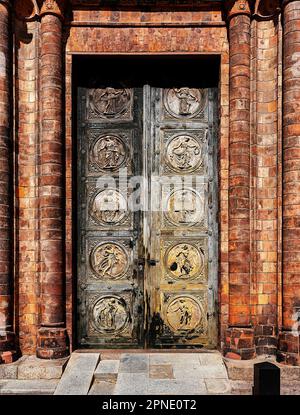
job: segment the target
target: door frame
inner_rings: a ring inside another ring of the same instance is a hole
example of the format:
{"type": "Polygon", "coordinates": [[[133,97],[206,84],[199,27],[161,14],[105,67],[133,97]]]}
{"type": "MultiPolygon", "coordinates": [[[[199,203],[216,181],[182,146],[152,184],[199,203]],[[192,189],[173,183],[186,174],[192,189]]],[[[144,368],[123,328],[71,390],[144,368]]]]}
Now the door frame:
{"type": "MultiPolygon", "coordinates": [[[[72,313],[72,331],[73,349],[77,347],[77,266],[76,253],[77,255],[76,237],[71,242],[73,255],[72,256],[72,313]]],[[[76,95],[74,92],[77,87],[76,80],[72,77],[71,85],[73,94],[72,102],[73,114],[72,125],[72,159],[77,160],[77,103],[76,95]]],[[[214,122],[214,129],[216,136],[216,142],[214,154],[215,172],[219,178],[219,156],[220,136],[219,129],[220,115],[217,107],[214,122]]],[[[154,57],[158,57],[162,58],[172,56],[177,58],[184,57],[190,60],[197,57],[209,56],[211,54],[192,53],[175,53],[167,54],[145,53],[137,54],[137,55],[144,56],[148,59],[154,57]]],[[[218,257],[216,263],[216,276],[215,280],[216,284],[216,310],[217,316],[220,316],[220,311],[219,292],[220,288],[219,277],[220,271],[219,267],[220,243],[220,235],[218,230],[217,247],[218,257]]],[[[74,168],[76,172],[76,168],[75,163],[73,163],[72,172],[72,198],[73,202],[72,217],[72,228],[73,236],[76,231],[76,219],[76,203],[74,197],[74,189],[76,194],[77,184],[76,174],[74,174],[74,168]]],[[[90,56],[105,59],[114,56],[122,56],[125,58],[137,57],[129,53],[119,54],[106,53],[104,54],[100,54],[94,54],[90,56]]],[[[218,205],[217,219],[216,223],[217,227],[220,221],[219,215],[220,195],[220,189],[217,183],[216,193],[218,205]]],[[[211,348],[220,348],[219,340],[220,322],[218,317],[217,319],[217,325],[216,340],[215,345],[211,348]]],[[[72,59],[74,56],[79,57],[83,55],[77,53],[72,55],[72,59]]],[[[217,86],[219,95],[220,95],[220,80],[217,86]]],[[[212,54],[216,57],[220,58],[220,54],[212,54]]],[[[220,67],[220,62],[216,60],[216,64],[220,67]]],[[[219,96],[218,97],[218,106],[219,104],[219,96]]]]}

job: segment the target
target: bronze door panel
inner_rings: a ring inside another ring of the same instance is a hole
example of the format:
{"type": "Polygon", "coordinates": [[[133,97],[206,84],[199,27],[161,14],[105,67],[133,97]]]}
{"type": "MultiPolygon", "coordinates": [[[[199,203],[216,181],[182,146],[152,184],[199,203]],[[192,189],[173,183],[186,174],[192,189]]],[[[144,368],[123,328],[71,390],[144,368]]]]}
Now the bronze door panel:
{"type": "Polygon", "coordinates": [[[140,346],[143,341],[143,270],[139,264],[139,258],[143,255],[141,241],[142,231],[141,224],[142,220],[141,212],[133,212],[128,209],[128,198],[126,184],[132,176],[140,174],[142,167],[141,149],[142,121],[140,117],[142,101],[142,89],[134,88],[114,88],[105,86],[91,89],[79,88],[78,153],[78,269],[78,342],[81,347],[93,347],[140,346]]]}
{"type": "Polygon", "coordinates": [[[78,244],[77,257],[78,289],[78,342],[81,347],[215,347],[217,343],[217,272],[218,268],[217,185],[217,102],[215,89],[186,88],[159,88],[150,86],[114,88],[106,85],[97,88],[78,88],[78,161],[77,176],[78,188],[77,211],[78,244]],[[128,203],[138,189],[132,184],[137,176],[142,178],[141,208],[135,211],[128,203]]]}
{"type": "Polygon", "coordinates": [[[151,181],[151,212],[149,216],[151,235],[149,247],[149,254],[152,260],[152,266],[145,281],[148,298],[153,331],[149,336],[152,345],[161,347],[186,346],[215,347],[217,343],[217,263],[218,259],[217,246],[217,203],[216,132],[215,124],[216,114],[216,95],[213,89],[183,88],[150,88],[150,100],[148,135],[150,152],[147,163],[151,166],[150,176],[157,179],[151,181]]]}

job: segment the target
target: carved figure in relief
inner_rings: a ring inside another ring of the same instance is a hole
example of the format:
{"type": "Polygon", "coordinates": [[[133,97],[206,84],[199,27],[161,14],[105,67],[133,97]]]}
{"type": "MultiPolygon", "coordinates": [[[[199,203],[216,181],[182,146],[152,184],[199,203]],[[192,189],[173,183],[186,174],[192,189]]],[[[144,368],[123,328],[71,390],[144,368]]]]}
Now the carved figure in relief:
{"type": "Polygon", "coordinates": [[[120,166],[124,160],[125,154],[124,146],[122,142],[116,137],[112,136],[108,136],[101,138],[95,147],[94,151],[96,154],[96,160],[100,167],[104,169],[112,169],[120,166]]]}
{"type": "Polygon", "coordinates": [[[129,90],[125,89],[116,89],[111,87],[107,87],[103,89],[95,89],[90,97],[90,109],[93,116],[102,116],[105,118],[110,118],[119,117],[128,109],[131,99],[131,95],[129,90]]]}
{"type": "Polygon", "coordinates": [[[177,263],[179,267],[181,274],[189,275],[193,268],[193,267],[189,259],[189,251],[187,246],[185,245],[183,248],[183,250],[177,254],[176,259],[177,257],[177,263]]]}
{"type": "Polygon", "coordinates": [[[187,169],[195,166],[194,156],[199,155],[200,151],[200,147],[198,143],[189,136],[181,136],[176,139],[176,143],[173,143],[171,150],[170,159],[174,164],[177,167],[181,169],[187,169]]]}
{"type": "Polygon", "coordinates": [[[193,298],[187,297],[177,297],[168,305],[167,310],[167,320],[170,326],[175,330],[192,330],[196,328],[200,323],[203,317],[202,312],[199,305],[193,298]]]}
{"type": "Polygon", "coordinates": [[[169,274],[172,278],[181,279],[191,279],[200,276],[203,272],[205,260],[204,258],[205,256],[203,249],[199,249],[195,246],[189,243],[181,243],[173,246],[166,252],[165,261],[166,266],[169,270],[169,274]]]}
{"type": "Polygon", "coordinates": [[[104,101],[106,104],[104,114],[109,115],[115,115],[117,111],[117,102],[122,94],[124,94],[124,90],[115,90],[114,88],[108,87],[107,87],[104,93],[100,96],[100,100],[104,101]]]}
{"type": "Polygon", "coordinates": [[[185,190],[183,191],[177,191],[173,193],[169,199],[168,208],[168,215],[172,221],[179,224],[190,223],[195,223],[201,218],[202,214],[202,209],[201,202],[192,191],[185,190]]]}
{"type": "Polygon", "coordinates": [[[116,327],[116,315],[118,308],[116,305],[116,301],[113,299],[106,304],[106,307],[101,310],[99,314],[99,321],[102,327],[104,327],[107,329],[115,329],[116,327]]]}
{"type": "Polygon", "coordinates": [[[122,300],[115,297],[104,297],[95,304],[93,312],[94,316],[94,321],[97,327],[102,331],[106,331],[110,332],[120,330],[124,327],[127,321],[127,312],[125,308],[125,304],[123,304],[122,300]]]}
{"type": "Polygon", "coordinates": [[[206,96],[205,92],[200,89],[184,87],[179,88],[174,88],[166,90],[164,96],[164,103],[165,107],[169,114],[178,118],[182,117],[187,118],[193,118],[202,111],[206,102],[206,96]]]}
{"type": "Polygon", "coordinates": [[[116,278],[120,276],[125,272],[127,264],[127,258],[125,253],[118,245],[112,244],[100,244],[92,253],[92,265],[94,269],[99,276],[103,278],[116,278]]]}
{"type": "Polygon", "coordinates": [[[180,299],[173,304],[169,311],[177,314],[177,318],[179,323],[179,328],[183,328],[187,326],[188,326],[191,321],[192,317],[192,309],[189,305],[184,299],[180,299]]]}
{"type": "Polygon", "coordinates": [[[175,94],[176,96],[179,100],[179,114],[182,115],[191,115],[191,104],[198,101],[196,96],[192,94],[192,93],[189,88],[185,87],[181,88],[174,88],[175,94]]]}
{"type": "Polygon", "coordinates": [[[116,223],[123,219],[126,213],[126,202],[123,196],[117,191],[113,189],[105,189],[99,193],[95,198],[92,207],[91,213],[95,218],[101,222],[106,223],[116,223]]]}

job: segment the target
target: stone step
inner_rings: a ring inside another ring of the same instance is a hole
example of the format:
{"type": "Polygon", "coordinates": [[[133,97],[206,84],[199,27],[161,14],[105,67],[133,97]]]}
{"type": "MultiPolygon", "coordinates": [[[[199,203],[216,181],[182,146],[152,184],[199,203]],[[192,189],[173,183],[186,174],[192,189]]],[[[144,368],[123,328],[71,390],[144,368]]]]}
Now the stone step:
{"type": "Polygon", "coordinates": [[[105,381],[114,382],[116,382],[118,374],[120,361],[118,360],[101,360],[98,365],[94,374],[94,379],[105,381]]]}
{"type": "Polygon", "coordinates": [[[48,360],[40,359],[35,356],[28,356],[24,361],[19,363],[18,370],[18,379],[24,379],[22,380],[31,379],[60,379],[68,362],[68,358],[54,360],[48,360]]]}
{"type": "Polygon", "coordinates": [[[88,394],[91,395],[112,395],[114,394],[115,386],[115,382],[106,381],[95,379],[90,389],[88,394]]]}
{"type": "Polygon", "coordinates": [[[58,382],[58,380],[0,380],[0,395],[53,395],[58,382]]]}
{"type": "Polygon", "coordinates": [[[61,379],[58,384],[54,394],[57,395],[87,395],[91,386],[93,380],[94,372],[96,368],[99,361],[100,355],[99,353],[73,353],[70,358],[66,368],[61,379]]]}

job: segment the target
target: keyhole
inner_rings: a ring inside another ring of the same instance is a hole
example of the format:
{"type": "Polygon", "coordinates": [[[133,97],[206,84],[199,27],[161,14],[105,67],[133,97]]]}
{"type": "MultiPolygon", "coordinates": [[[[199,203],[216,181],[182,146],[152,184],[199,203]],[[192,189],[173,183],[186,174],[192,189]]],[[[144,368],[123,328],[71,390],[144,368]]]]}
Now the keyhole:
{"type": "Polygon", "coordinates": [[[176,271],[178,266],[176,262],[173,262],[170,267],[171,272],[172,271],[176,271]]]}

